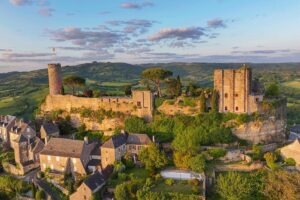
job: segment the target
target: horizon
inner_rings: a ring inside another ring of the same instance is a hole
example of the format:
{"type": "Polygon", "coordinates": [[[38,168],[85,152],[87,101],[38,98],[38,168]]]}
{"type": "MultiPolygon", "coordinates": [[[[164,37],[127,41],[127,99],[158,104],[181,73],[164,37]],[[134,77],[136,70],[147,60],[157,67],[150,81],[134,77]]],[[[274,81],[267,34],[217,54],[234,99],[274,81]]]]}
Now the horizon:
{"type": "Polygon", "coordinates": [[[300,2],[296,0],[290,0],[286,1],[276,0],[266,2],[246,0],[241,3],[220,0],[204,1],[191,0],[187,3],[177,0],[170,2],[136,0],[119,0],[112,2],[96,1],[84,2],[77,0],[5,0],[0,2],[0,19],[10,19],[8,20],[0,20],[0,73],[15,71],[28,71],[46,68],[48,63],[59,62],[64,66],[90,62],[121,62],[131,64],[168,63],[176,62],[191,63],[295,63],[300,62],[300,37],[300,28],[295,25],[300,23],[300,2]]]}

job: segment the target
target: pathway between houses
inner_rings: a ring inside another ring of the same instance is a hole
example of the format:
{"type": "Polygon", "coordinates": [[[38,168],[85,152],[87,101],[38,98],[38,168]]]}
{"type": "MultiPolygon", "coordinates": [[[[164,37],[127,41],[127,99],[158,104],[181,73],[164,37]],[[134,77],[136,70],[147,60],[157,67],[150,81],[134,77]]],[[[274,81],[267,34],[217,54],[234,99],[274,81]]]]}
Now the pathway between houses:
{"type": "Polygon", "coordinates": [[[46,181],[35,178],[34,181],[37,186],[44,190],[47,195],[51,196],[51,199],[54,200],[60,200],[59,196],[57,195],[55,191],[52,190],[52,189],[46,181]]]}

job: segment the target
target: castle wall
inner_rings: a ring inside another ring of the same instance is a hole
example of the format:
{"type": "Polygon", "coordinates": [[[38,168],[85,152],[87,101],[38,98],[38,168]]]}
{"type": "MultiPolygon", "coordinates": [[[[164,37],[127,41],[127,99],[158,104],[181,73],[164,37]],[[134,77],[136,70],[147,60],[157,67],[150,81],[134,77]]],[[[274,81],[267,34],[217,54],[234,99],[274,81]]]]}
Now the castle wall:
{"type": "Polygon", "coordinates": [[[117,112],[121,112],[128,115],[135,115],[143,118],[148,121],[152,119],[153,105],[153,94],[149,91],[133,91],[132,98],[126,97],[112,97],[92,98],[78,97],[70,95],[47,95],[45,103],[41,107],[42,112],[49,112],[60,109],[65,111],[70,112],[72,108],[80,108],[84,107],[92,110],[96,110],[100,109],[111,110],[117,112]]]}
{"type": "Polygon", "coordinates": [[[48,71],[49,87],[50,95],[54,95],[61,94],[62,90],[62,86],[61,71],[61,65],[59,64],[48,64],[48,71]]]}

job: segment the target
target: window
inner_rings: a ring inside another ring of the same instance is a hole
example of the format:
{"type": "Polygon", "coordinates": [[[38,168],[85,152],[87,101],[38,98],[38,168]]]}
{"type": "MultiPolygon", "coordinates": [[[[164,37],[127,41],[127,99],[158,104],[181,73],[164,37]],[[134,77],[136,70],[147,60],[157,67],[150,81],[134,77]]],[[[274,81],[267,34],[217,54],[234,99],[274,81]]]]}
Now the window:
{"type": "Polygon", "coordinates": [[[53,164],[50,165],[51,170],[55,169],[54,168],[53,164]]]}
{"type": "Polygon", "coordinates": [[[139,100],[137,103],[138,108],[139,107],[141,107],[141,102],[139,100]]]}
{"type": "Polygon", "coordinates": [[[235,94],[235,97],[238,97],[238,94],[235,94]]]}
{"type": "Polygon", "coordinates": [[[229,110],[228,109],[226,105],[225,107],[225,111],[229,110]]]}
{"type": "Polygon", "coordinates": [[[51,161],[51,156],[47,156],[48,161],[51,161]]]}
{"type": "Polygon", "coordinates": [[[72,158],[73,163],[76,164],[76,158],[72,158]]]}
{"type": "Polygon", "coordinates": [[[47,168],[45,164],[43,164],[43,169],[46,169],[47,168]]]}
{"type": "Polygon", "coordinates": [[[57,156],[56,159],[56,161],[60,161],[60,157],[57,156]]]}
{"type": "Polygon", "coordinates": [[[225,94],[225,98],[228,98],[228,94],[226,92],[225,94]]]}
{"type": "Polygon", "coordinates": [[[255,102],[259,102],[259,98],[254,99],[257,101],[255,102]]]}
{"type": "Polygon", "coordinates": [[[240,110],[238,109],[240,108],[236,107],[236,111],[240,110]]]}

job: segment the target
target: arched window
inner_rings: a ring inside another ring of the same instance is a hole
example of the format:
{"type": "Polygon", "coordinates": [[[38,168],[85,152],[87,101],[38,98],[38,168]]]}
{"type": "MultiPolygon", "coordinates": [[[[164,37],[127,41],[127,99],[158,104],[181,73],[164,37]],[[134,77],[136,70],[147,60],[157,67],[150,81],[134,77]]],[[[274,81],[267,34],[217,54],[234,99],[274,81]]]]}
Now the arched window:
{"type": "Polygon", "coordinates": [[[238,109],[240,108],[236,107],[236,111],[240,110],[238,109]]]}

